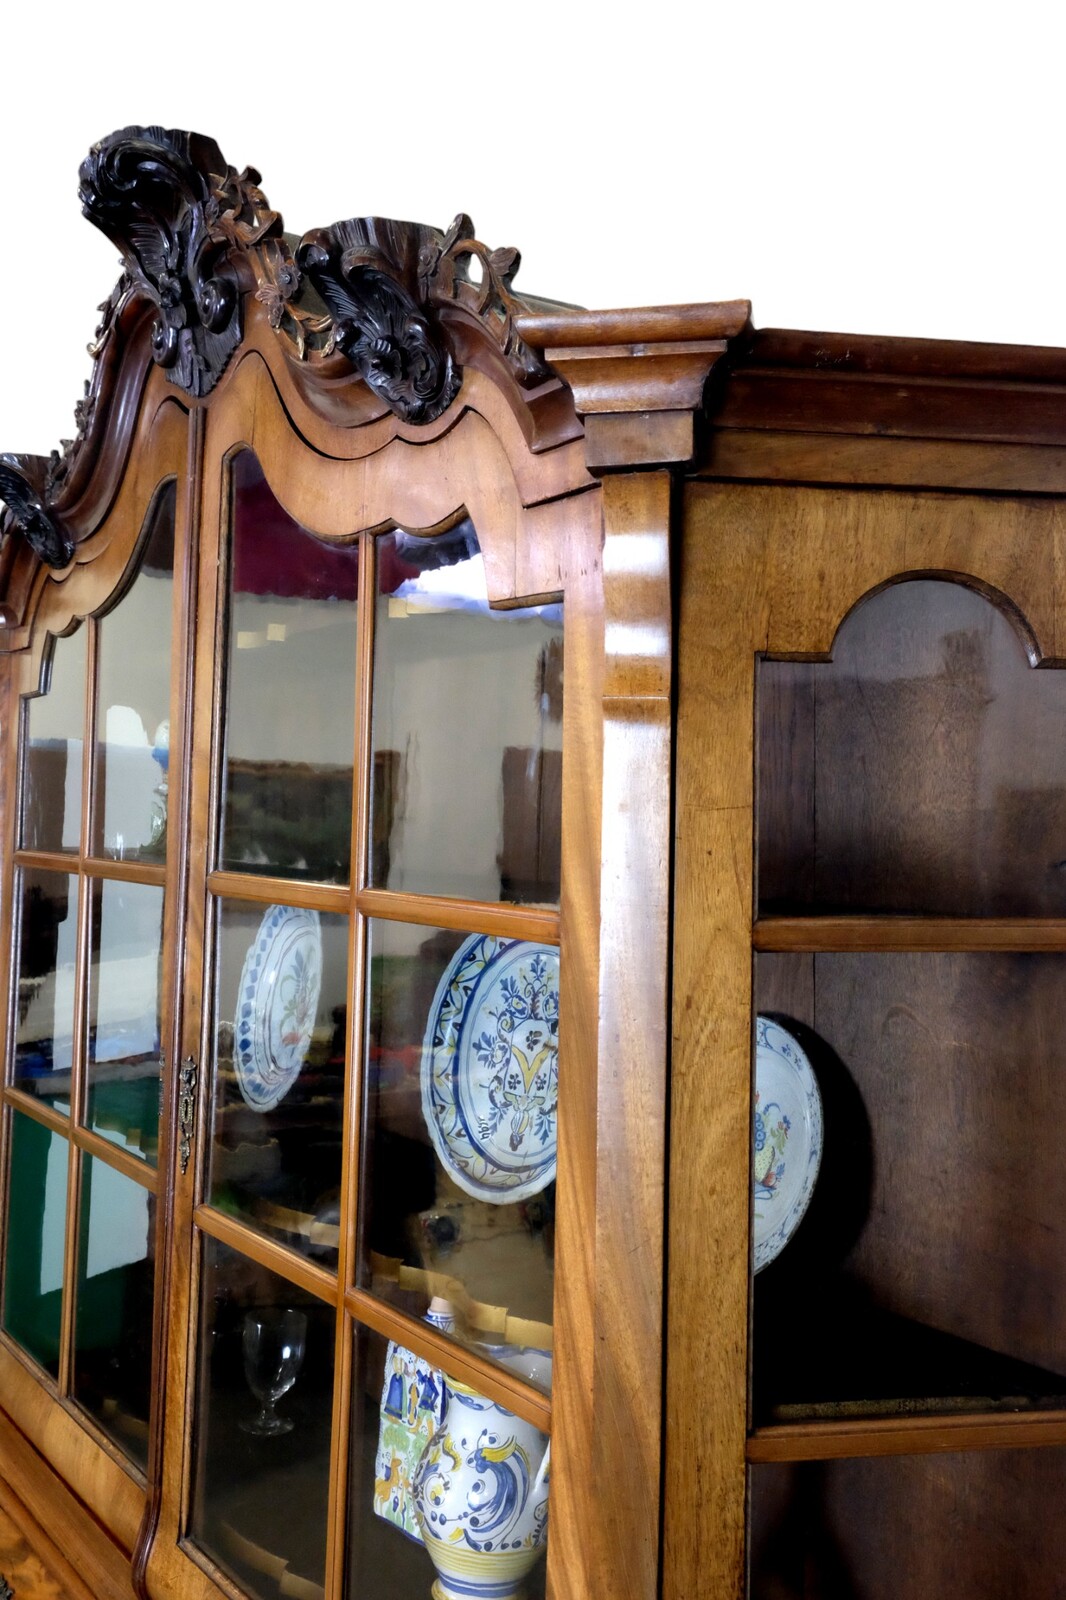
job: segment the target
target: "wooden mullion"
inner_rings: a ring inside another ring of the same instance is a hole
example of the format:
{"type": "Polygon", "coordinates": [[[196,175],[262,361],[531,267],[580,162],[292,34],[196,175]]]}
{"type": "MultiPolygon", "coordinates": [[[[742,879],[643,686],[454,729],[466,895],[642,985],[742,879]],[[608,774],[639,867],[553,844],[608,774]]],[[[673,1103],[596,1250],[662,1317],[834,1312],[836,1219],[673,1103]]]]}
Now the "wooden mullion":
{"type": "Polygon", "coordinates": [[[554,909],[472,901],[455,898],[410,894],[369,888],[359,891],[356,897],[357,908],[362,916],[463,932],[486,933],[553,944],[559,944],[560,912],[554,909]]]}
{"type": "Polygon", "coordinates": [[[295,879],[273,878],[225,870],[216,870],[208,874],[207,885],[210,892],[217,897],[267,905],[280,904],[344,915],[350,911],[351,891],[346,885],[329,885],[295,879]]]}
{"type": "MultiPolygon", "coordinates": [[[[347,1069],[345,1074],[338,1266],[338,1284],[344,1288],[355,1281],[358,1253],[358,1220],[362,1159],[362,1069],[364,1057],[366,923],[355,907],[357,891],[365,884],[369,868],[370,803],[373,765],[372,747],[373,641],[376,583],[375,543],[368,536],[360,540],[357,612],[356,682],[350,872],[347,994],[348,998],[347,1069]]],[[[326,1600],[342,1600],[346,1582],[353,1352],[350,1322],[342,1294],[337,1304],[326,1561],[326,1600]]]]}
{"type": "Polygon", "coordinates": [[[86,857],[80,863],[80,869],[87,876],[98,881],[119,881],[159,887],[165,886],[167,877],[166,864],[141,862],[136,860],[120,861],[108,858],[86,857]]]}
{"type": "Polygon", "coordinates": [[[59,852],[20,849],[14,852],[14,864],[24,869],[55,872],[69,875],[79,870],[81,859],[77,851],[59,852]]]}
{"type": "Polygon", "coordinates": [[[74,1128],[72,1132],[72,1141],[78,1148],[127,1177],[154,1195],[159,1192],[159,1180],[157,1170],[146,1162],[134,1156],[119,1146],[87,1128],[74,1128]]]}
{"type": "Polygon", "coordinates": [[[72,1123],[68,1116],[44,1104],[20,1089],[11,1086],[4,1088],[2,1097],[4,1102],[54,1132],[69,1140],[72,1135],[72,1123]]]}
{"type": "Polygon", "coordinates": [[[910,953],[1066,953],[1066,918],[953,917],[876,915],[766,916],[755,921],[751,934],[755,951],[819,953],[872,953],[896,951],[910,953]]]}
{"type": "Polygon", "coordinates": [[[523,1382],[513,1374],[458,1344],[422,1320],[412,1317],[362,1289],[347,1291],[344,1302],[353,1319],[367,1326],[385,1338],[398,1342],[495,1403],[502,1405],[547,1434],[551,1431],[551,1398],[523,1382]]]}
{"type": "Polygon", "coordinates": [[[330,1305],[336,1306],[341,1299],[337,1280],[329,1273],[248,1226],[205,1204],[196,1206],[193,1217],[196,1227],[202,1232],[330,1305]]]}
{"type": "Polygon", "coordinates": [[[1046,1412],[979,1413],[957,1416],[914,1417],[768,1426],[754,1430],[747,1441],[747,1458],[750,1463],[792,1462],[988,1450],[1007,1448],[1059,1447],[1066,1445],[1066,1409],[1046,1412]]]}

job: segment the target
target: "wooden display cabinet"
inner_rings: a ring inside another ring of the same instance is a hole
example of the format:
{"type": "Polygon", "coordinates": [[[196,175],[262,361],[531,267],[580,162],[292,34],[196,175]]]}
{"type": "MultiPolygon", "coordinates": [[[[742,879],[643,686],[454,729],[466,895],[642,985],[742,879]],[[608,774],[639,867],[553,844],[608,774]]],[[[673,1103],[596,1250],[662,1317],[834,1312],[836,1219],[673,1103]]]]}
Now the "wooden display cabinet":
{"type": "Polygon", "coordinates": [[[457,1593],[430,1523],[461,1514],[462,1592],[563,1600],[760,1600],[1059,1592],[1066,1440],[1059,1118],[1066,925],[1065,584],[1066,356],[1048,351],[753,331],[746,302],[589,313],[516,293],[517,252],[485,248],[463,215],[447,230],[361,218],[291,238],[258,186],[202,137],[152,128],[112,134],[82,165],[82,206],[121,248],[127,270],[104,310],[76,440],[53,459],[0,456],[2,649],[3,1297],[0,1307],[0,1502],[64,1592],[81,1600],[383,1600],[457,1593]],[[809,1053],[822,1095],[826,1146],[809,1209],[777,1260],[752,1277],[752,1075],[756,1016],[777,1018],[809,1053]],[[510,1575],[497,1573],[470,1509],[506,1528],[510,1575]],[[481,1473],[478,1505],[445,1502],[468,1467],[481,1473]],[[483,1420],[468,1439],[454,1420],[465,1403],[483,1420]]]}

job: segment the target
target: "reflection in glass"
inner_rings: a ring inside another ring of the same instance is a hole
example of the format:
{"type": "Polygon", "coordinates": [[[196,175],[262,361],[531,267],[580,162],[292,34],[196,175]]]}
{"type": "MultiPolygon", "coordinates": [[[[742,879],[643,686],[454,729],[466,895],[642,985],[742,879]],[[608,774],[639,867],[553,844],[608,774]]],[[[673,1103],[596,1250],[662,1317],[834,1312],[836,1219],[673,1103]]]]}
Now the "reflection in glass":
{"type": "Polygon", "coordinates": [[[154,1275],[154,1200],[149,1191],[101,1161],[83,1154],[73,1384],[74,1396],[122,1450],[144,1469],[147,1465],[154,1275]]]}
{"type": "Polygon", "coordinates": [[[900,582],[867,598],[843,621],[829,662],[760,661],[758,667],[759,804],[758,809],[759,896],[761,912],[909,913],[960,916],[1064,916],[1066,904],[1066,671],[1032,669],[1018,627],[989,598],[958,583],[923,579],[900,582]]]}
{"type": "Polygon", "coordinates": [[[170,689],[170,649],[173,588],[175,488],[172,482],[161,492],[149,514],[147,536],[136,577],[114,608],[100,621],[98,634],[97,789],[94,848],[118,859],[165,857],[166,841],[170,689]]]}
{"type": "Polygon", "coordinates": [[[77,879],[60,873],[26,869],[20,874],[22,908],[20,929],[14,1081],[17,1087],[61,1111],[70,1112],[77,921],[77,879]]]}
{"type": "Polygon", "coordinates": [[[434,1294],[446,1301],[455,1320],[453,1336],[542,1389],[550,1389],[551,1369],[558,1016],[558,952],[547,946],[372,920],[370,927],[369,1011],[365,1095],[367,1141],[362,1216],[361,1282],[412,1315],[423,1316],[434,1294]]]}
{"type": "Polygon", "coordinates": [[[26,708],[21,835],[23,849],[77,851],[80,837],[82,782],[82,749],[86,698],[87,628],[81,627],[75,634],[54,641],[51,659],[46,671],[45,692],[39,697],[27,697],[26,708]]]}
{"type": "Polygon", "coordinates": [[[359,546],[331,544],[315,538],[291,519],[269,490],[255,456],[244,450],[232,465],[232,525],[225,718],[226,740],[221,867],[278,876],[345,882],[349,876],[355,707],[356,615],[359,546]]]}
{"type": "Polygon", "coordinates": [[[216,1068],[209,1190],[211,1203],[330,1268],[337,1260],[342,1149],[342,1118],[349,924],[346,917],[283,906],[266,907],[226,901],[221,904],[215,1014],[216,1068]]]}
{"type": "Polygon", "coordinates": [[[333,1309],[227,1247],[205,1237],[201,1300],[199,1368],[195,1408],[194,1475],[190,1531],[199,1546],[257,1600],[277,1600],[282,1574],[290,1587],[283,1592],[308,1599],[324,1584],[334,1355],[335,1315],[333,1309]],[[303,1335],[304,1357],[282,1356],[279,1342],[274,1341],[270,1361],[258,1355],[250,1378],[248,1330],[260,1321],[279,1330],[287,1324],[291,1332],[298,1328],[303,1335]],[[275,1400],[277,1415],[289,1425],[283,1433],[245,1427],[255,1416],[268,1367],[277,1358],[272,1370],[275,1386],[284,1367],[285,1397],[275,1400]]]}
{"type": "Polygon", "coordinates": [[[484,901],[559,902],[562,705],[562,611],[560,605],[497,612],[489,609],[482,558],[469,520],[439,539],[420,539],[399,531],[378,540],[373,706],[373,774],[370,882],[391,890],[472,898],[484,901]]]}
{"type": "Polygon", "coordinates": [[[359,1326],[354,1334],[348,1592],[368,1600],[398,1600],[457,1592],[447,1586],[449,1570],[462,1563],[463,1594],[513,1596],[536,1600],[544,1594],[548,1490],[547,1440],[539,1430],[453,1380],[426,1359],[359,1326]],[[431,1588],[439,1575],[442,1588],[431,1588]]]}
{"type": "Polygon", "coordinates": [[[161,957],[164,891],[161,887],[106,880],[92,884],[88,1067],[88,1125],[96,1132],[154,1164],[159,1140],[161,957]]]}
{"type": "Polygon", "coordinates": [[[3,1330],[54,1376],[57,1372],[60,1341],[68,1170],[68,1140],[16,1111],[9,1116],[10,1156],[3,1298],[3,1330]]]}

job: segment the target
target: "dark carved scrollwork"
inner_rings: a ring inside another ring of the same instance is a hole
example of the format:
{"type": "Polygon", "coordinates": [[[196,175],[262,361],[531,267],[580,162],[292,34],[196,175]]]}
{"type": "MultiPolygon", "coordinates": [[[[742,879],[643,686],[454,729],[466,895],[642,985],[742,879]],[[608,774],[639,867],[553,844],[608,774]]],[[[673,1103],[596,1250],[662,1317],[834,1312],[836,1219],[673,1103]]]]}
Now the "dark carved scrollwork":
{"type": "Polygon", "coordinates": [[[2,454],[0,458],[0,497],[7,507],[0,516],[0,535],[20,534],[43,561],[54,568],[63,568],[71,561],[74,549],[73,540],[63,522],[48,506],[48,482],[52,462],[43,457],[2,454]]]}
{"type": "Polygon", "coordinates": [[[241,337],[240,283],[232,256],[281,231],[281,218],[268,207],[253,168],[239,174],[227,164],[214,140],[178,130],[131,127],[119,131],[94,146],[80,169],[80,195],[85,215],[119,246],[136,285],[156,303],[159,313],[153,332],[153,356],[177,385],[198,398],[215,386],[241,337]]]}
{"type": "Polygon", "coordinates": [[[405,420],[414,423],[431,422],[441,415],[457,394],[462,379],[433,314],[416,300],[418,260],[436,232],[421,226],[371,218],[350,220],[306,235],[297,251],[297,267],[306,272],[333,316],[332,343],[355,365],[371,389],[405,420]]]}

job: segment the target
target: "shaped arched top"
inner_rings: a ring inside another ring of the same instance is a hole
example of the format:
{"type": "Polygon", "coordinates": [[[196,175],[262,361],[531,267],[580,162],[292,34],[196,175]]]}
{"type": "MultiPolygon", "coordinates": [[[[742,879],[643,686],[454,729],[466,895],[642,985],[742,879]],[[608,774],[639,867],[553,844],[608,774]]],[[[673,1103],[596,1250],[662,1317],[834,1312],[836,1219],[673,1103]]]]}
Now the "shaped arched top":
{"type": "Polygon", "coordinates": [[[1042,652],[1018,610],[1001,595],[956,573],[920,573],[881,586],[851,609],[834,636],[831,660],[806,662],[763,660],[759,666],[759,898],[762,911],[979,916],[1062,916],[1066,911],[1066,690],[1066,671],[1032,671],[1042,652]]]}
{"type": "Polygon", "coordinates": [[[857,598],[838,623],[826,660],[836,660],[838,646],[845,647],[849,630],[871,624],[870,607],[876,611],[883,597],[898,586],[910,583],[955,585],[979,597],[1000,614],[1010,626],[1029,665],[1035,667],[1046,663],[1045,653],[1035,632],[1021,608],[1008,594],[971,573],[936,569],[919,569],[896,574],[857,598]]]}

